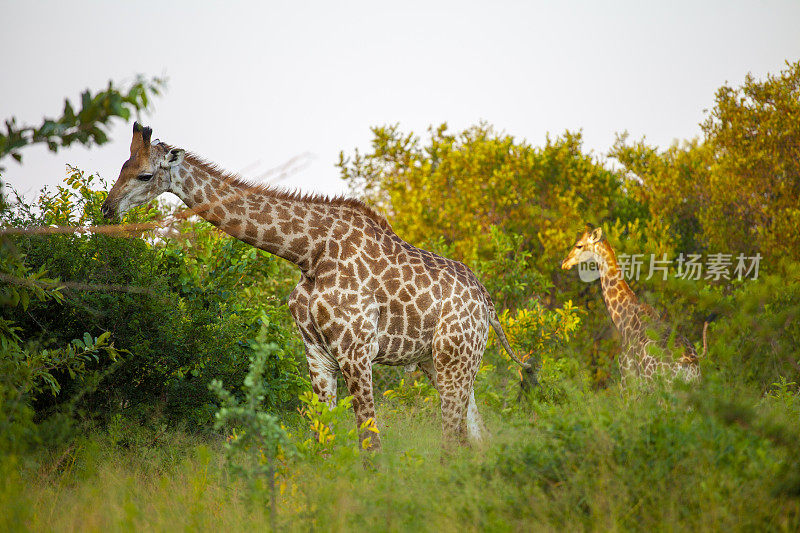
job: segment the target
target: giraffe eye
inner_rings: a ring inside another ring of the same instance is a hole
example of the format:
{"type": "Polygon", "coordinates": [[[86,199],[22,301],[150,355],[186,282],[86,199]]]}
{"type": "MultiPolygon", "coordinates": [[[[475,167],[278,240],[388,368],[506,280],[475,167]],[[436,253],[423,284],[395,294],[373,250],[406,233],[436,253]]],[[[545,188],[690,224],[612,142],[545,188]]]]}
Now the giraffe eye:
{"type": "Polygon", "coordinates": [[[137,179],[144,182],[148,181],[153,177],[153,173],[145,173],[137,175],[137,179]]]}
{"type": "Polygon", "coordinates": [[[583,248],[583,245],[582,244],[578,244],[577,243],[576,248],[579,249],[583,248]]]}

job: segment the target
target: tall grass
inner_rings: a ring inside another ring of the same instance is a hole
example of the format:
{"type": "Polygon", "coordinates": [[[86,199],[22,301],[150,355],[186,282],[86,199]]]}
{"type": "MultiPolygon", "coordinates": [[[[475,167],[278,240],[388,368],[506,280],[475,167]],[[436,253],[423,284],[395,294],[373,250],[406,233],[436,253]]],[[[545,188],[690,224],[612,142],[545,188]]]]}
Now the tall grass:
{"type": "MultiPolygon", "coordinates": [[[[614,388],[598,393],[573,392],[569,401],[554,405],[535,402],[510,414],[483,407],[492,436],[486,443],[442,455],[436,405],[410,409],[387,400],[380,406],[384,451],[368,460],[358,453],[332,453],[289,460],[278,469],[278,529],[291,531],[416,530],[424,531],[525,530],[770,530],[797,531],[800,527],[800,484],[791,473],[800,467],[797,448],[800,405],[796,393],[778,391],[775,397],[754,398],[744,391],[729,389],[711,379],[696,391],[679,387],[624,393],[614,388]]],[[[108,431],[91,432],[70,448],[23,466],[5,457],[0,474],[0,527],[4,530],[110,531],[149,530],[265,530],[270,519],[268,494],[227,475],[222,452],[222,437],[197,437],[176,429],[161,433],[130,425],[111,438],[108,431]]],[[[288,428],[298,442],[310,436],[305,425],[288,428]]],[[[354,449],[355,441],[337,443],[341,449],[354,449]]]]}

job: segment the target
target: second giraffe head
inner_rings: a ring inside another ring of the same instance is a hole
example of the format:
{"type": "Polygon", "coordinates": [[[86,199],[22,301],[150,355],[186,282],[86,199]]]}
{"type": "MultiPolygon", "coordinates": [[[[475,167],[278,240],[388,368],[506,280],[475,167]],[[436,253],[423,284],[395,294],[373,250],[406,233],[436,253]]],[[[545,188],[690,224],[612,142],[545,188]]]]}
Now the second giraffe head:
{"type": "Polygon", "coordinates": [[[601,227],[593,228],[592,225],[587,223],[585,230],[578,239],[569,253],[566,258],[562,261],[561,268],[567,270],[578,264],[588,261],[597,261],[598,257],[603,257],[602,248],[605,238],[601,227]]]}

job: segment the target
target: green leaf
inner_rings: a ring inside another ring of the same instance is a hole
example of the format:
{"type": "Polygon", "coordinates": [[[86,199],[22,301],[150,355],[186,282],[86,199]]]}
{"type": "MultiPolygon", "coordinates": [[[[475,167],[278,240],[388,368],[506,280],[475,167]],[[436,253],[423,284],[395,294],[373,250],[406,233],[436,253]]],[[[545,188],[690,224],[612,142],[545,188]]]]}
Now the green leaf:
{"type": "Polygon", "coordinates": [[[92,99],[91,94],[88,89],[81,94],[82,104],[81,114],[90,109],[92,105],[92,99]]]}
{"type": "Polygon", "coordinates": [[[99,128],[93,128],[92,132],[96,143],[99,145],[105,144],[108,140],[107,135],[99,128]]]}
{"type": "Polygon", "coordinates": [[[64,109],[62,121],[73,121],[75,118],[75,114],[72,106],[69,100],[65,99],[64,109]]]}
{"type": "Polygon", "coordinates": [[[21,291],[20,294],[20,302],[24,310],[28,311],[27,310],[30,302],[30,297],[27,291],[21,291]]]}

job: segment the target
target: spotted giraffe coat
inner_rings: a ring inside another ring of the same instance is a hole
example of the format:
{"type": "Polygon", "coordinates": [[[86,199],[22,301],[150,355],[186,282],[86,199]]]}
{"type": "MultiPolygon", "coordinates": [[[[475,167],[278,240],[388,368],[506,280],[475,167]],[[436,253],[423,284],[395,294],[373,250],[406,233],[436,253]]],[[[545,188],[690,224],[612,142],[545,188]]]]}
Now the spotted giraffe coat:
{"type": "MultiPolygon", "coordinates": [[[[499,323],[493,303],[484,287],[466,265],[415,247],[399,238],[385,219],[357,200],[288,193],[269,187],[253,185],[185,151],[150,139],[151,131],[136,124],[129,156],[102,209],[106,215],[120,214],[167,191],[175,193],[195,213],[236,238],[293,262],[302,272],[298,283],[287,303],[305,344],[312,386],[322,401],[336,402],[336,372],[341,372],[348,387],[359,428],[375,415],[371,368],[375,364],[419,366],[440,392],[443,429],[446,439],[464,442],[467,432],[479,439],[482,427],[475,403],[473,386],[491,325],[504,347],[517,362],[499,323]]],[[[371,438],[371,447],[380,448],[379,435],[371,438]]]]}

